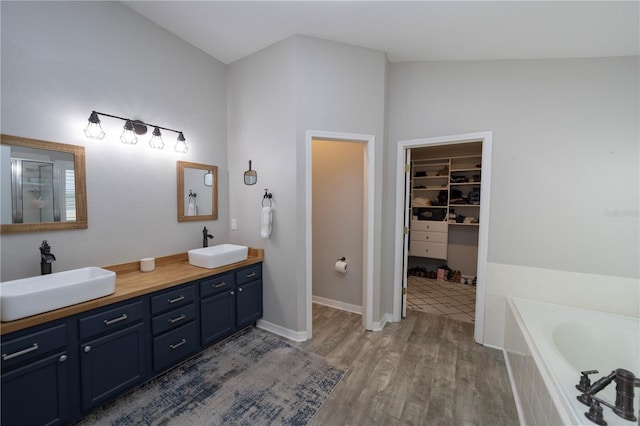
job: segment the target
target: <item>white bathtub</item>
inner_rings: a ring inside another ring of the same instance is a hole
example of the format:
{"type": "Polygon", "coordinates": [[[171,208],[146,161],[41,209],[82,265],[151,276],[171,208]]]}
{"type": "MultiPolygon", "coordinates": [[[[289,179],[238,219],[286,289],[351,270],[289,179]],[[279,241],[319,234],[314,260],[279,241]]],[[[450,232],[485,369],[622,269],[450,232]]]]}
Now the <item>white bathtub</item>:
{"type": "MultiPolygon", "coordinates": [[[[515,298],[509,300],[506,315],[505,338],[505,356],[521,422],[527,425],[596,425],[583,415],[589,408],[575,399],[580,393],[575,387],[580,378],[580,371],[598,369],[599,373],[591,376],[592,383],[620,367],[640,376],[640,319],[590,311],[535,301],[515,298]]],[[[632,426],[638,424],[621,418],[604,406],[604,419],[610,425],[632,426]]],[[[615,381],[596,395],[601,399],[613,404],[615,400],[615,381]]],[[[640,407],[640,388],[635,388],[634,408],[636,413],[640,407]]]]}

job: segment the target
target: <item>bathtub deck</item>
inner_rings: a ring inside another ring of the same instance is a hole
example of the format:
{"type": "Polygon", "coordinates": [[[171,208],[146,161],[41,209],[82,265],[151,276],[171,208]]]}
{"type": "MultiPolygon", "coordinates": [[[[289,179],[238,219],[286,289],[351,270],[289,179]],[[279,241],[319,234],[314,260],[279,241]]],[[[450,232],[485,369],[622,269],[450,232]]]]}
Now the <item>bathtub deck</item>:
{"type": "Polygon", "coordinates": [[[316,415],[311,424],[318,425],[393,425],[398,424],[425,425],[518,425],[518,418],[502,352],[473,343],[473,325],[441,316],[415,311],[408,311],[407,318],[399,323],[387,324],[383,331],[374,333],[361,330],[361,316],[313,304],[314,339],[300,344],[303,348],[317,353],[349,369],[343,380],[316,415]]]}

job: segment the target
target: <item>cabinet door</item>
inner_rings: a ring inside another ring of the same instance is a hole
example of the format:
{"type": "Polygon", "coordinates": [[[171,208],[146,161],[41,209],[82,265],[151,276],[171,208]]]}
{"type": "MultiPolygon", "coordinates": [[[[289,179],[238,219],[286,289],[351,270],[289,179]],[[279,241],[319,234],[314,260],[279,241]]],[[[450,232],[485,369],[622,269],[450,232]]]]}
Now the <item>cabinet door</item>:
{"type": "Polygon", "coordinates": [[[237,324],[238,328],[244,327],[244,326],[254,322],[258,319],[262,317],[263,312],[262,305],[262,280],[257,280],[238,286],[237,291],[237,324]]]}
{"type": "Polygon", "coordinates": [[[2,373],[1,400],[2,407],[1,424],[5,426],[18,425],[22,426],[35,425],[55,425],[67,422],[69,418],[69,364],[66,353],[62,352],[39,360],[7,373],[2,373]]]}
{"type": "Polygon", "coordinates": [[[145,379],[146,373],[144,359],[145,350],[143,325],[140,323],[91,341],[86,342],[80,345],[82,396],[82,405],[85,410],[97,405],[118,394],[135,384],[145,379]]]}
{"type": "Polygon", "coordinates": [[[203,346],[214,342],[230,334],[236,330],[236,300],[235,291],[231,290],[205,299],[201,301],[201,343],[203,346]]]}

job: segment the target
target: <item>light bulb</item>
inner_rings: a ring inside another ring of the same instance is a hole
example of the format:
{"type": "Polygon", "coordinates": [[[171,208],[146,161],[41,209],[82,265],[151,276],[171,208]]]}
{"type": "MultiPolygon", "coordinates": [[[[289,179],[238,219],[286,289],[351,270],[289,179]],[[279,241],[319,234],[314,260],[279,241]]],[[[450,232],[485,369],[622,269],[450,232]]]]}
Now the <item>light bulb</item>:
{"type": "Polygon", "coordinates": [[[188,151],[188,147],[186,144],[186,142],[182,132],[180,132],[178,136],[177,141],[174,147],[175,151],[179,153],[185,153],[185,155],[188,151]]]}
{"type": "Polygon", "coordinates": [[[136,144],[138,140],[133,130],[134,129],[133,124],[131,120],[126,120],[125,124],[123,127],[123,132],[120,138],[122,142],[122,143],[127,144],[132,144],[130,145],[136,144]]]}
{"type": "Polygon", "coordinates": [[[91,114],[88,120],[88,124],[84,131],[85,135],[89,138],[102,140],[104,138],[105,134],[101,127],[100,120],[96,112],[94,110],[91,114]]]}
{"type": "Polygon", "coordinates": [[[155,127],[154,132],[153,130],[151,141],[150,139],[149,144],[152,148],[157,149],[163,149],[164,145],[164,143],[161,136],[161,133],[158,127],[155,127]]]}

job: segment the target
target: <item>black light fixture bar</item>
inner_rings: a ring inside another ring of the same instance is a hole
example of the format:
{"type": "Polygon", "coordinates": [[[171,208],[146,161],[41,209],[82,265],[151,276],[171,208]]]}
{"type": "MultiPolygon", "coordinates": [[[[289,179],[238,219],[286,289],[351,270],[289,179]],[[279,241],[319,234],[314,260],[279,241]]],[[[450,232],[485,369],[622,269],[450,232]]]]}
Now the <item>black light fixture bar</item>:
{"type": "Polygon", "coordinates": [[[101,127],[99,115],[125,121],[124,131],[121,137],[122,142],[126,144],[137,144],[137,138],[135,135],[142,135],[147,133],[147,127],[154,128],[152,140],[149,143],[152,148],[161,149],[164,147],[164,142],[162,141],[160,129],[173,132],[178,134],[177,140],[174,146],[175,151],[179,153],[186,153],[188,148],[182,131],[144,122],[141,120],[134,120],[110,114],[94,111],[92,111],[88,120],[89,122],[85,132],[88,137],[96,139],[103,139],[105,134],[101,127]]]}
{"type": "Polygon", "coordinates": [[[146,126],[174,132],[179,134],[184,132],[177,130],[168,128],[161,126],[148,123],[144,122],[141,120],[133,120],[126,118],[118,116],[100,112],[94,111],[92,111],[92,114],[95,114],[122,120],[126,122],[128,120],[135,124],[141,124],[146,126]]]}

